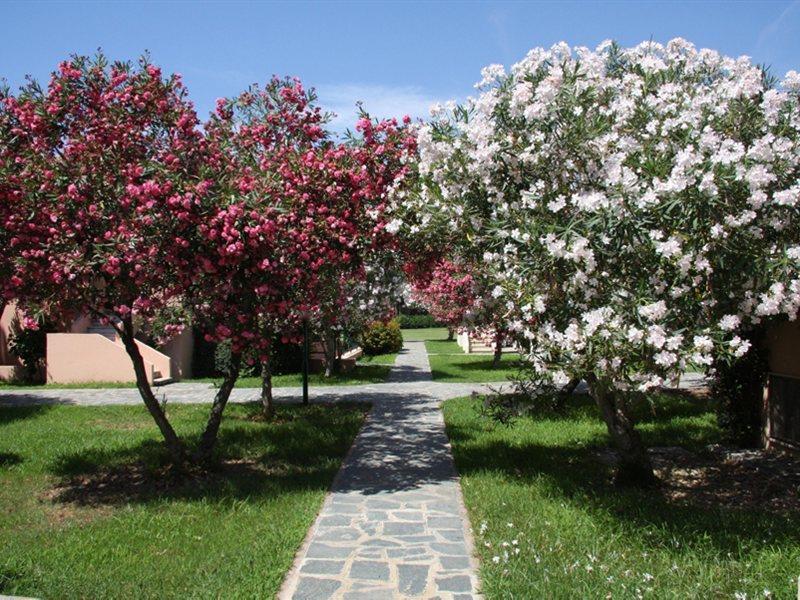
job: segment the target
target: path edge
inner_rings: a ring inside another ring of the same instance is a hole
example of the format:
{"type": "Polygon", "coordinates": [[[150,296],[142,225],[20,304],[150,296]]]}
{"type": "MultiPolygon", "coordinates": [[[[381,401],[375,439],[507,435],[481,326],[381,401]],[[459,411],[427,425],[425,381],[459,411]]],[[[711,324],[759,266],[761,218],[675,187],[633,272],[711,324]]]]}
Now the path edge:
{"type": "Polygon", "coordinates": [[[374,403],[370,402],[370,408],[357,435],[353,439],[352,444],[342,459],[339,469],[333,479],[326,493],[323,501],[312,524],[308,529],[301,543],[293,557],[291,566],[284,576],[283,581],[276,595],[276,600],[291,600],[292,594],[296,589],[300,576],[301,558],[306,555],[307,551],[318,528],[321,517],[326,508],[331,504],[334,490],[342,477],[342,473],[347,462],[351,456],[365,428],[373,417],[375,407],[374,403]]]}

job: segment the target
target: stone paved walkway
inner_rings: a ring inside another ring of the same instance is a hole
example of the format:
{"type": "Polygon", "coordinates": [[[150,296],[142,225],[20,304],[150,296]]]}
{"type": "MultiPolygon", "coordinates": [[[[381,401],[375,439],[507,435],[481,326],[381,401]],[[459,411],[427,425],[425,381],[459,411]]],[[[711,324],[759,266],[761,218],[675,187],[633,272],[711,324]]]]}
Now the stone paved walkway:
{"type": "MultiPolygon", "coordinates": [[[[478,583],[470,533],[438,398],[407,383],[399,387],[406,393],[374,398],[372,411],[335,481],[332,490],[296,559],[278,597],[289,600],[333,598],[375,600],[386,598],[448,598],[459,599],[478,598],[478,583]]],[[[423,342],[407,342],[389,379],[394,382],[417,382],[431,389],[430,370],[423,342]]]]}

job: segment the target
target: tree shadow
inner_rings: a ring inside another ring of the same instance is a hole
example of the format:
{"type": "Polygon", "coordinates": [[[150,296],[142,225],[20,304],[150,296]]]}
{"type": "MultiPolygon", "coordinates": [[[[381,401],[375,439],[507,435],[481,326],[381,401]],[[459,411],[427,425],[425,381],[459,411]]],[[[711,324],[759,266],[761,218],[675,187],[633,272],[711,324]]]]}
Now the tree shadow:
{"type": "MultiPolygon", "coordinates": [[[[509,438],[502,435],[502,430],[491,431],[491,426],[473,422],[467,426],[457,423],[448,425],[447,431],[453,444],[454,455],[461,476],[494,474],[518,486],[531,485],[551,498],[589,513],[595,522],[603,523],[655,546],[686,548],[702,540],[710,542],[720,554],[740,552],[743,546],[753,549],[764,548],[778,544],[800,544],[800,524],[795,515],[780,515],[758,510],[746,510],[719,506],[701,507],[692,504],[671,502],[661,490],[645,490],[616,487],[611,482],[611,467],[598,460],[596,448],[607,444],[608,439],[604,432],[580,439],[586,445],[546,444],[509,438]]],[[[684,436],[694,439],[708,433],[702,425],[684,424],[672,430],[666,423],[662,430],[654,435],[674,444],[684,436]]],[[[681,406],[674,406],[672,414],[681,416],[681,406]]],[[[693,407],[685,407],[689,416],[695,414],[693,407]]],[[[650,445],[654,438],[647,434],[646,441],[650,445]]]]}
{"type": "Polygon", "coordinates": [[[55,407],[51,404],[36,404],[34,405],[20,405],[8,406],[0,405],[0,425],[8,424],[17,421],[38,417],[48,412],[55,407]]]}
{"type": "Polygon", "coordinates": [[[19,454],[15,453],[10,453],[0,452],[0,468],[10,467],[19,464],[23,462],[22,458],[19,454]]]}
{"type": "Polygon", "coordinates": [[[340,406],[334,412],[321,405],[278,407],[278,422],[254,423],[251,417],[259,408],[255,405],[246,407],[244,416],[225,419],[218,442],[219,451],[213,464],[206,468],[173,469],[161,442],[152,439],[118,448],[89,448],[60,455],[48,467],[48,471],[60,479],[57,484],[45,497],[55,502],[92,506],[159,502],[165,499],[206,500],[232,503],[239,500],[272,498],[301,490],[326,490],[333,479],[345,454],[363,419],[365,406],[340,406]]]}
{"type": "Polygon", "coordinates": [[[395,397],[367,394],[364,399],[373,399],[373,411],[350,452],[348,459],[333,485],[333,491],[344,493],[356,492],[367,495],[418,489],[430,484],[438,484],[457,481],[456,473],[440,414],[438,401],[426,395],[410,393],[402,397],[395,397]]]}

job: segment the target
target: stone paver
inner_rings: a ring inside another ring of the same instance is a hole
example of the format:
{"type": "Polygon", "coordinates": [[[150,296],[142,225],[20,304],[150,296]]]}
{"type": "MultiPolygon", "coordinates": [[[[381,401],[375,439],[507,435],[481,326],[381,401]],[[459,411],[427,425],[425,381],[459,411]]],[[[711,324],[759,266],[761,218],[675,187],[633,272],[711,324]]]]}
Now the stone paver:
{"type": "Polygon", "coordinates": [[[432,381],[429,361],[424,341],[406,341],[403,348],[397,357],[394,365],[386,383],[430,382],[432,381]]]}
{"type": "Polygon", "coordinates": [[[479,598],[477,573],[470,532],[440,408],[440,394],[464,393],[462,389],[439,390],[430,380],[430,370],[423,342],[407,342],[389,378],[401,393],[374,394],[372,411],[340,471],[320,514],[300,551],[279,595],[283,599],[299,600],[309,587],[326,585],[326,593],[318,587],[318,598],[479,598]],[[344,556],[345,569],[336,573],[319,573],[321,557],[332,563],[328,571],[337,570],[344,556]]]}

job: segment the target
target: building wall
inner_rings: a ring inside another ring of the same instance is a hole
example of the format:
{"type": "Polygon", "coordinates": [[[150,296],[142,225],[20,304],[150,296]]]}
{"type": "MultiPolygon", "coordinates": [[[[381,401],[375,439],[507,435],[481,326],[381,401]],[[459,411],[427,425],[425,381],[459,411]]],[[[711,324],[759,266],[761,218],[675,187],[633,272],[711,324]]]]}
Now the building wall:
{"type": "Polygon", "coordinates": [[[764,395],[764,417],[763,437],[765,447],[791,451],[800,454],[800,422],[798,422],[800,398],[800,320],[778,323],[767,331],[766,342],[769,352],[770,381],[764,395]]]}
{"type": "Polygon", "coordinates": [[[777,374],[800,378],[800,320],[778,323],[767,331],[767,343],[770,353],[770,371],[777,374]]]}
{"type": "MultiPolygon", "coordinates": [[[[102,335],[94,333],[79,334],[73,333],[53,333],[47,335],[47,368],[46,379],[48,383],[66,383],[70,384],[92,382],[134,382],[135,376],[131,361],[123,347],[110,340],[102,335]]],[[[152,384],[155,368],[148,356],[143,356],[148,379],[152,384]]]]}
{"type": "Polygon", "coordinates": [[[186,327],[183,332],[171,340],[159,350],[171,358],[171,373],[164,376],[168,375],[175,379],[184,379],[192,377],[192,362],[194,347],[194,337],[191,328],[186,327]]]}
{"type": "Polygon", "coordinates": [[[6,306],[0,316],[0,365],[11,366],[19,366],[20,364],[17,358],[11,354],[8,348],[8,342],[12,329],[12,325],[17,316],[16,304],[13,303],[6,306]]]}

